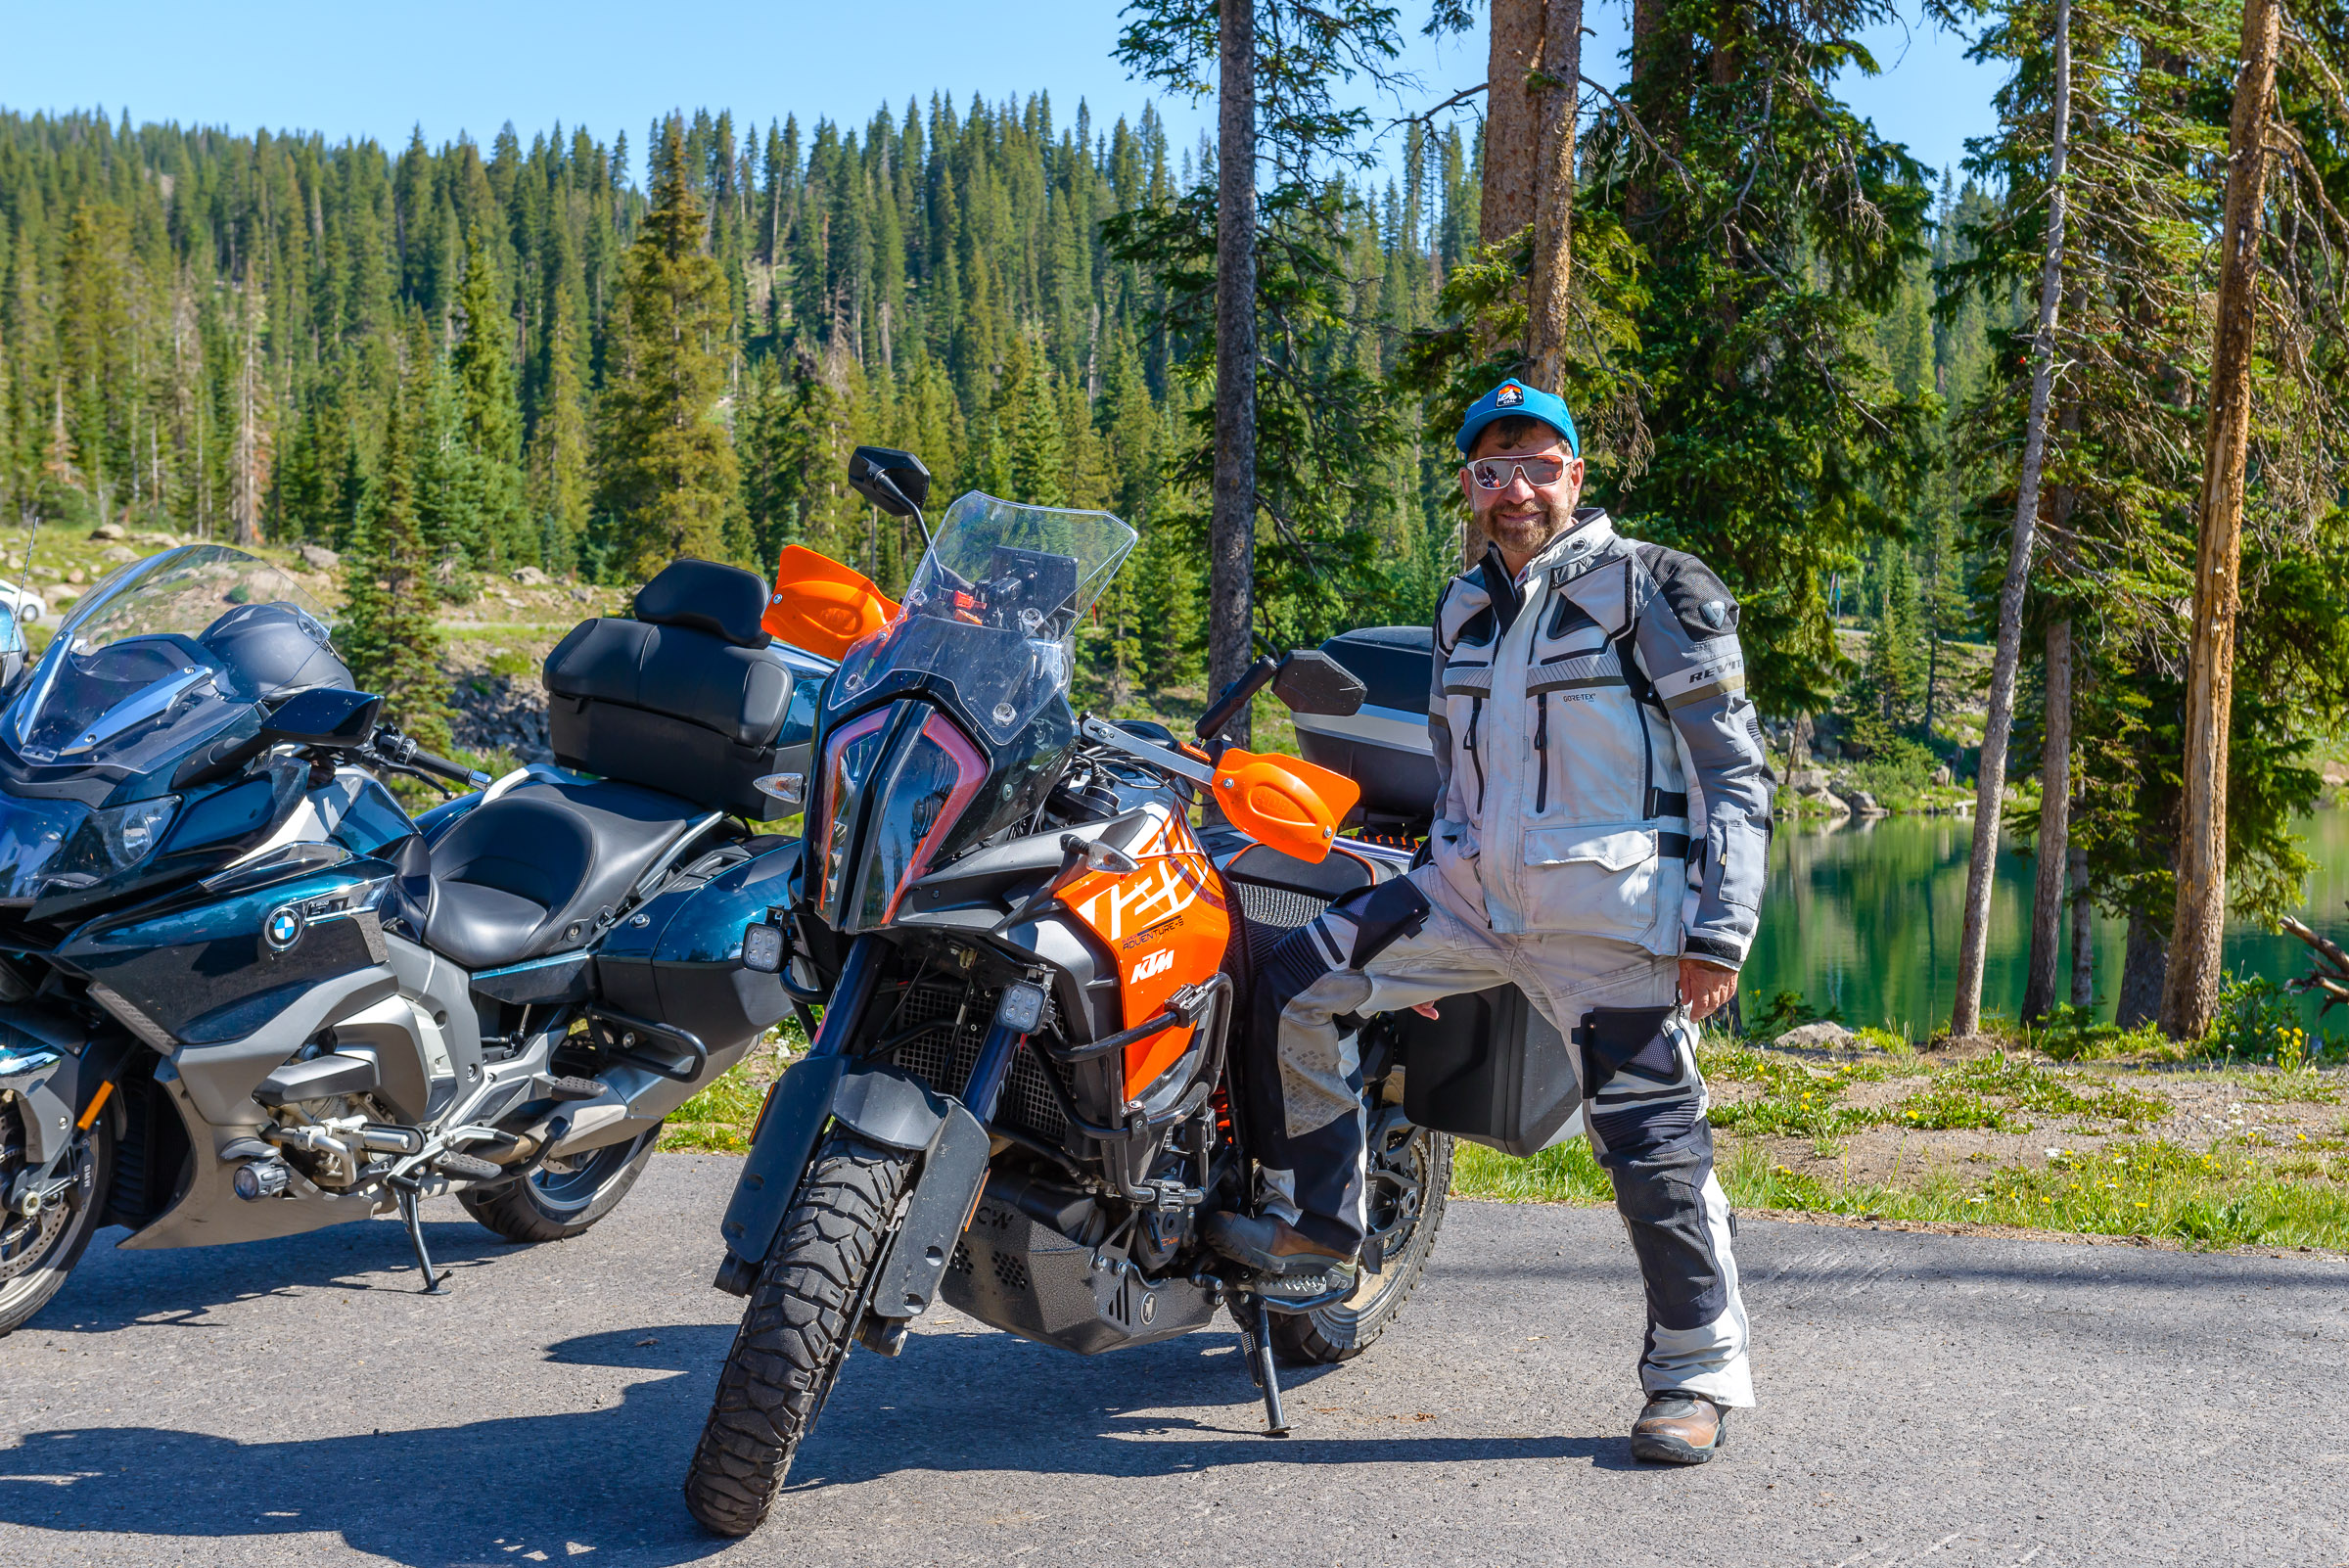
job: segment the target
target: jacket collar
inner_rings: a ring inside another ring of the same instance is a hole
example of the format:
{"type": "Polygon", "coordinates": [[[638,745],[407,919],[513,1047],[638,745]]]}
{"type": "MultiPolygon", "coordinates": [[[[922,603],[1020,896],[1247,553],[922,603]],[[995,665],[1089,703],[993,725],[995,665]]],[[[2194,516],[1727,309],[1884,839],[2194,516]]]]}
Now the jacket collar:
{"type": "MultiPolygon", "coordinates": [[[[1549,541],[1528,564],[1520,581],[1531,584],[1543,573],[1557,574],[1556,581],[1569,580],[1611,554],[1606,547],[1618,537],[1610,516],[1600,507],[1578,508],[1573,526],[1549,541]]],[[[1498,603],[1503,597],[1522,600],[1522,590],[1516,588],[1497,546],[1489,543],[1477,570],[1466,575],[1498,603]]]]}

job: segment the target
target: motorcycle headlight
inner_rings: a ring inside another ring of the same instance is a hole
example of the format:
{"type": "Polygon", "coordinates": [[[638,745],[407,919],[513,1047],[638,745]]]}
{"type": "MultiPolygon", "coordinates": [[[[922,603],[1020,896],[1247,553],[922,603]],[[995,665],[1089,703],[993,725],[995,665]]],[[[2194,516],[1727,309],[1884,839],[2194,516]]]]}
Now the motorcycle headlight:
{"type": "Polygon", "coordinates": [[[137,865],[156,850],[180,806],[179,796],[167,795],[91,813],[47,869],[45,893],[94,886],[137,865]]]}
{"type": "Polygon", "coordinates": [[[906,888],[928,871],[938,849],[987,776],[984,755],[943,715],[934,713],[900,750],[899,760],[872,809],[861,870],[843,930],[870,929],[892,921],[906,888]]]}
{"type": "Polygon", "coordinates": [[[885,709],[850,722],[827,739],[814,812],[806,821],[803,835],[812,854],[808,885],[820,908],[830,911],[837,909],[863,792],[886,744],[886,728],[895,709],[885,709]]]}

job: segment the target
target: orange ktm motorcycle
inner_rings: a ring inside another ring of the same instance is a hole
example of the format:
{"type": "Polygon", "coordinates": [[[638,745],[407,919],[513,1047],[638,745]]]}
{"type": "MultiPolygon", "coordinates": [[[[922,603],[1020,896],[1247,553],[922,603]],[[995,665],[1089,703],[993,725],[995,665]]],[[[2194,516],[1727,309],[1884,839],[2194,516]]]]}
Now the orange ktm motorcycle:
{"type": "MultiPolygon", "coordinates": [[[[892,1357],[938,1295],[982,1322],[1084,1356],[1184,1334],[1232,1314],[1275,1436],[1284,1431],[1272,1356],[1328,1363],[1357,1355],[1383,1331],[1418,1281],[1442,1220],[1451,1140],[1410,1119],[1402,1068],[1410,1031],[1382,1018],[1363,1030],[1361,1096],[1371,1154],[1368,1235],[1352,1287],[1267,1303],[1251,1274],[1201,1245],[1199,1220],[1255,1201],[1247,1002],[1252,973],[1274,943],[1338,899],[1405,872],[1411,852],[1337,836],[1361,792],[1353,780],[1304,761],[1184,745],[1161,725],[1081,717],[1070,705],[1075,630],[1136,538],[1114,516],[1012,505],[973,492],[947,510],[899,606],[837,564],[788,551],[767,623],[781,637],[841,660],[822,694],[809,778],[776,775],[769,793],[806,805],[802,856],[779,902],[745,933],[744,963],[777,973],[810,1024],[811,1049],[770,1091],[725,1221],[717,1286],[749,1300],[685,1486],[691,1512],[714,1532],[740,1537],[761,1522],[854,1343],[892,1357]],[[1222,820],[1195,830],[1190,808],[1212,796],[1222,820]]],[[[1267,685],[1295,712],[1328,718],[1360,709],[1364,684],[1323,651],[1262,660],[1198,721],[1209,737],[1267,685]]],[[[910,454],[858,448],[851,483],[877,507],[918,520],[930,477],[910,454]]],[[[1489,1086],[1491,1029],[1435,1040],[1448,1079],[1489,1086]]]]}

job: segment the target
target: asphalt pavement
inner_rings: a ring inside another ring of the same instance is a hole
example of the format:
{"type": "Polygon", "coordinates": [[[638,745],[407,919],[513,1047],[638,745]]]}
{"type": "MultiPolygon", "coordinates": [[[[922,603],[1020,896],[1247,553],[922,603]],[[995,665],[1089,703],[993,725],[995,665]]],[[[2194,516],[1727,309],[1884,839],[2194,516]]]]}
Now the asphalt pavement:
{"type": "Polygon", "coordinates": [[[2349,1563],[2349,1265],[2325,1257],[2216,1256],[1745,1221],[1740,1237],[1762,1408],[1734,1419],[1723,1458],[1697,1471],[1654,1470],[1628,1458],[1639,1296],[1627,1242],[1608,1212],[1454,1202],[1430,1274],[1399,1326],[1358,1362],[1290,1379],[1291,1439],[1269,1441],[1228,1328],[1088,1361],[934,1314],[898,1360],[854,1355],[766,1530],[739,1545],[699,1534],[677,1491],[739,1305],[708,1287],[732,1160],[664,1155],[616,1216],[580,1241],[528,1249],[498,1243],[448,1201],[428,1206],[432,1246],[455,1269],[447,1297],[420,1297],[398,1225],[375,1221],[275,1243],[165,1253],[116,1252],[103,1233],[59,1300],[0,1348],[0,1564],[559,1564],[641,1568],[709,1561],[850,1565],[984,1564],[1859,1564],[2349,1563]]]}

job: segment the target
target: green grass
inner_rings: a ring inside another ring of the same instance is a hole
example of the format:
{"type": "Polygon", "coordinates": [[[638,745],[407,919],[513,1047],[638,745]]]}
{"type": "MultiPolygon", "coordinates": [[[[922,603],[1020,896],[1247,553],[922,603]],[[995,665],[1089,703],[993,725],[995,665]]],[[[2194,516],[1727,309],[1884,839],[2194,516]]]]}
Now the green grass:
{"type": "Polygon", "coordinates": [[[740,1154],[748,1151],[749,1135],[762,1106],[768,1087],[793,1056],[806,1048],[805,1037],[795,1020],[753,1047],[745,1057],[668,1115],[659,1145],[660,1150],[740,1154]]]}
{"type": "MultiPolygon", "coordinates": [[[[2349,1249],[2349,1154],[2326,1151],[2265,1164],[2240,1150],[2217,1147],[2200,1153],[2164,1140],[2143,1140],[2050,1160],[2045,1168],[2009,1168],[1979,1174],[1935,1170],[1908,1179],[1875,1183],[1840,1182],[1776,1164],[1759,1143],[1739,1143],[1727,1151],[1719,1174],[1732,1203],[1741,1208],[1832,1214],[1891,1221],[1963,1222],[2171,1240],[2198,1247],[2268,1245],[2349,1249]]],[[[1452,1192],[1460,1197],[1517,1201],[1611,1203],[1612,1186],[1582,1139],[1520,1161],[1466,1142],[1455,1146],[1452,1192]]]]}

